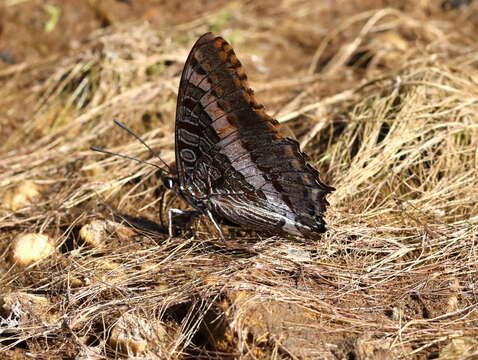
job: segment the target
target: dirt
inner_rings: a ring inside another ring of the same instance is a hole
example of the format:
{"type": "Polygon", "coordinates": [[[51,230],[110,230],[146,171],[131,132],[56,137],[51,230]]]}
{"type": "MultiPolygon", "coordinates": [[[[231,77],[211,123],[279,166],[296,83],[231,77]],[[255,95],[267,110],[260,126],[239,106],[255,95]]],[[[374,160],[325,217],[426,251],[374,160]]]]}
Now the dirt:
{"type": "Polygon", "coordinates": [[[34,61],[41,61],[51,56],[65,54],[79,49],[88,39],[95,30],[121,23],[147,21],[154,27],[166,27],[181,23],[192,21],[199,16],[226,3],[226,1],[199,1],[191,3],[175,1],[163,1],[133,0],[129,1],[107,0],[77,1],[45,0],[27,0],[14,5],[8,6],[8,1],[2,6],[0,17],[0,51],[2,55],[0,63],[0,69],[7,69],[10,64],[34,61]],[[55,22],[55,13],[59,15],[55,22]]]}
{"type": "Polygon", "coordinates": [[[7,256],[18,234],[44,231],[59,242],[54,255],[33,266],[24,268],[5,262],[0,264],[0,346],[6,347],[0,359],[127,358],[298,359],[459,359],[461,355],[476,356],[478,329],[476,313],[476,195],[469,175],[477,165],[473,153],[476,85],[475,58],[478,21],[476,2],[452,0],[397,3],[393,1],[316,2],[303,0],[276,2],[104,0],[74,1],[50,0],[6,0],[0,9],[0,80],[3,98],[0,103],[0,142],[5,150],[0,159],[0,195],[13,197],[26,181],[35,181],[40,195],[19,197],[25,203],[12,210],[0,205],[0,254],[7,256]],[[221,241],[205,216],[189,221],[170,238],[165,227],[167,208],[186,206],[161,185],[161,177],[143,164],[116,162],[88,150],[92,144],[144,158],[147,152],[110,124],[113,118],[127,119],[136,132],[150,134],[148,141],[170,164],[174,158],[173,123],[177,85],[184,60],[195,36],[209,30],[224,33],[233,43],[259,97],[278,118],[292,116],[285,126],[301,142],[327,182],[339,187],[330,213],[332,229],[317,242],[262,234],[223,225],[228,244],[221,241]],[[417,132],[429,126],[417,140],[402,127],[403,137],[412,136],[410,144],[393,135],[396,117],[405,123],[411,117],[417,132]],[[85,241],[81,228],[98,221],[102,232],[94,242],[85,241]],[[389,158],[380,143],[399,143],[389,158]],[[126,329],[116,328],[117,339],[110,338],[119,320],[127,318],[126,329]],[[124,342],[117,340],[129,331],[134,334],[124,342]],[[325,99],[329,104],[303,110],[325,99]],[[375,159],[381,159],[382,170],[373,167],[375,159]],[[424,84],[429,86],[422,93],[414,88],[424,84]],[[459,125],[470,133],[460,133],[459,125]]]}

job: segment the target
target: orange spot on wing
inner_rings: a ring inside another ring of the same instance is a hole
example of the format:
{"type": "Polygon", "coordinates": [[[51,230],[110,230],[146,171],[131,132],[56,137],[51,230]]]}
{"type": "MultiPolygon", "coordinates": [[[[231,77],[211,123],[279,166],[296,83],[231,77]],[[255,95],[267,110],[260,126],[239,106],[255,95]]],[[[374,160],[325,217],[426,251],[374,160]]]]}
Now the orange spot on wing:
{"type": "Polygon", "coordinates": [[[216,133],[222,138],[230,134],[238,129],[235,125],[230,123],[228,117],[224,116],[219,118],[211,124],[216,133]]]}
{"type": "Polygon", "coordinates": [[[294,153],[293,149],[290,147],[287,147],[283,148],[283,149],[286,154],[293,155],[294,153]]]}
{"type": "Polygon", "coordinates": [[[244,77],[243,81],[244,80],[247,78],[247,77],[244,70],[242,66],[240,68],[239,66],[236,70],[236,71],[238,75],[244,77]]]}
{"type": "Polygon", "coordinates": [[[231,104],[227,101],[220,99],[216,102],[218,103],[218,107],[226,112],[230,112],[232,109],[232,108],[231,104]]]}
{"type": "Polygon", "coordinates": [[[222,47],[223,43],[225,43],[225,40],[221,38],[218,38],[214,41],[213,46],[218,49],[222,47]]]}
{"type": "Polygon", "coordinates": [[[219,53],[218,51],[218,55],[220,59],[220,60],[225,61],[227,59],[227,55],[225,51],[220,51],[219,53]]]}
{"type": "Polygon", "coordinates": [[[212,72],[213,68],[211,64],[208,62],[203,62],[205,63],[201,63],[203,64],[201,65],[204,70],[208,73],[212,72]]]}
{"type": "Polygon", "coordinates": [[[240,79],[236,77],[232,79],[235,87],[238,88],[242,86],[242,83],[240,79]]]}
{"type": "Polygon", "coordinates": [[[238,116],[232,115],[227,115],[227,119],[229,123],[237,127],[239,120],[237,117],[238,116]]]}
{"type": "Polygon", "coordinates": [[[224,89],[220,87],[215,86],[213,90],[214,90],[215,94],[219,95],[217,96],[222,96],[224,93],[224,89]]]}
{"type": "Polygon", "coordinates": [[[224,137],[236,131],[237,131],[237,127],[233,125],[230,124],[230,125],[220,129],[217,131],[220,137],[224,137]]]}
{"type": "Polygon", "coordinates": [[[230,63],[234,66],[236,66],[239,62],[237,57],[233,54],[229,57],[229,59],[230,63]]]}

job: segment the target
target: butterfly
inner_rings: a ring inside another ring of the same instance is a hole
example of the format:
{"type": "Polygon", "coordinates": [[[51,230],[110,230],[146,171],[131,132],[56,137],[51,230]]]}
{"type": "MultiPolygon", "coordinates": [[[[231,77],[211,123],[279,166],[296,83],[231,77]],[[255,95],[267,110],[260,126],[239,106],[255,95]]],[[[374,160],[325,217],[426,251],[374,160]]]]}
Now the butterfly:
{"type": "Polygon", "coordinates": [[[194,45],[185,63],[180,82],[177,101],[175,128],[175,147],[176,175],[167,177],[167,185],[197,211],[208,215],[217,226],[216,221],[221,219],[252,229],[277,233],[285,233],[302,236],[310,236],[327,231],[324,216],[327,205],[326,195],[336,189],[321,182],[317,170],[307,163],[305,154],[300,151],[298,142],[281,134],[279,123],[264,112],[264,107],[255,100],[253,90],[249,88],[245,72],[230,44],[209,32],[201,36],[194,45]]]}

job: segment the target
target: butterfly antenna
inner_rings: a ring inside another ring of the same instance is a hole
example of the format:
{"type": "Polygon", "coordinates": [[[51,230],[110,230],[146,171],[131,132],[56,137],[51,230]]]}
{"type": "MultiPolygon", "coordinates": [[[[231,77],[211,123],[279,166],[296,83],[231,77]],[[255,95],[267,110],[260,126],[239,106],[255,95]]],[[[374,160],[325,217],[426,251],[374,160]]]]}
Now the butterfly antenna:
{"type": "Polygon", "coordinates": [[[155,164],[139,159],[122,154],[117,153],[113,152],[103,149],[92,146],[92,147],[89,148],[94,151],[111,155],[131,160],[153,166],[161,170],[162,171],[164,171],[165,170],[161,167],[155,164]]]}
{"type": "Polygon", "coordinates": [[[134,137],[140,142],[156,157],[165,165],[168,170],[169,170],[169,166],[165,162],[159,155],[156,151],[155,151],[144,141],[135,133],[124,124],[117,120],[113,120],[116,125],[117,125],[134,137]]]}

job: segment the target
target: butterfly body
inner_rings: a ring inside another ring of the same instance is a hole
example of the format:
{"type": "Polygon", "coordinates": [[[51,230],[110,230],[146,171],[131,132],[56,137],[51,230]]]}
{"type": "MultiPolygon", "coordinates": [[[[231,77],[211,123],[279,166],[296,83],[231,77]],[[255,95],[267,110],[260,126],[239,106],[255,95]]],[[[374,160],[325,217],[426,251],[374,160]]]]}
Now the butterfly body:
{"type": "Polygon", "coordinates": [[[248,87],[246,75],[231,46],[223,39],[207,33],[198,40],[192,49],[185,64],[180,83],[177,103],[175,136],[177,176],[175,190],[184,200],[200,212],[207,213],[218,219],[224,219],[253,229],[294,234],[303,236],[324,232],[326,228],[323,217],[328,204],[325,196],[335,189],[320,182],[318,172],[306,162],[305,154],[301,152],[297,142],[280,134],[279,123],[265,113],[262,106],[256,102],[252,90],[248,87]]]}

